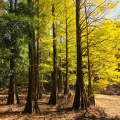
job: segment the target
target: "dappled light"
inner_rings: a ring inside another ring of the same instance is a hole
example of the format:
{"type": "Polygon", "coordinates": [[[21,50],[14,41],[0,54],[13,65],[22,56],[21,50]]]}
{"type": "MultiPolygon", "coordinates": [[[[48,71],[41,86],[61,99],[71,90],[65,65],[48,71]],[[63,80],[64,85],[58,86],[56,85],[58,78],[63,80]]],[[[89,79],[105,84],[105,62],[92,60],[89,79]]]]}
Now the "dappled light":
{"type": "Polygon", "coordinates": [[[0,120],[61,120],[120,120],[120,1],[118,0],[0,0],[0,120]]]}

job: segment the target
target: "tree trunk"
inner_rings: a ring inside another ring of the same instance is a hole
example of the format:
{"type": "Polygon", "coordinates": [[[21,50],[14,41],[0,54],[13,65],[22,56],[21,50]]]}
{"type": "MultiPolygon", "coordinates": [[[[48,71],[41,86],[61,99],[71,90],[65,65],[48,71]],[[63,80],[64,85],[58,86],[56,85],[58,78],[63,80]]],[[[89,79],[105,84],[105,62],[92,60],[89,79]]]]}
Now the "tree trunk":
{"type": "MultiPolygon", "coordinates": [[[[57,42],[56,37],[56,33],[54,19],[53,22],[53,69],[54,67],[53,76],[53,85],[51,95],[49,100],[49,104],[51,104],[56,105],[57,101],[57,53],[55,52],[57,52],[56,48],[57,42]]],[[[52,10],[53,20],[54,18],[54,10],[55,12],[54,3],[52,6],[52,10]]]]}
{"type": "Polygon", "coordinates": [[[14,11],[13,10],[13,4],[14,6],[13,0],[10,0],[10,12],[14,11]]]}
{"type": "MultiPolygon", "coordinates": [[[[58,92],[61,92],[62,93],[64,89],[63,76],[63,74],[61,70],[59,70],[58,73],[58,82],[59,80],[58,85],[58,92]]],[[[61,63],[61,62],[60,61],[60,63],[61,63]]]]}
{"type": "MultiPolygon", "coordinates": [[[[36,53],[36,46],[35,35],[35,31],[32,27],[32,29],[29,29],[29,36],[30,40],[29,47],[29,64],[30,62],[29,69],[29,77],[28,92],[27,99],[25,107],[23,113],[27,113],[30,114],[35,113],[39,113],[40,111],[37,100],[36,87],[37,81],[35,80],[37,80],[35,76],[36,74],[36,59],[35,61],[37,54],[36,56],[37,51],[36,53]]],[[[28,5],[29,7],[33,7],[33,5],[32,0],[28,0],[28,5]]]]}
{"type": "MultiPolygon", "coordinates": [[[[9,89],[7,101],[7,105],[15,104],[15,100],[16,102],[19,106],[20,102],[18,95],[16,81],[15,65],[15,58],[14,53],[15,55],[15,49],[13,48],[12,47],[15,47],[13,46],[15,45],[11,46],[11,50],[10,49],[11,54],[10,63],[10,71],[11,73],[10,78],[9,89]]],[[[15,0],[15,6],[14,8],[14,4],[13,0],[10,0],[10,13],[12,13],[14,9],[15,10],[16,10],[17,4],[17,0],[15,0]]],[[[16,39],[14,34],[11,34],[11,41],[15,41],[16,39]]]]}
{"type": "Polygon", "coordinates": [[[15,0],[15,5],[14,3],[15,9],[17,9],[18,5],[18,0],[15,0]]]}
{"type": "MultiPolygon", "coordinates": [[[[36,64],[37,61],[35,60],[37,55],[36,48],[35,34],[35,30],[34,29],[30,30],[32,29],[29,29],[29,36],[30,40],[29,47],[29,64],[30,62],[29,71],[29,77],[28,92],[27,99],[24,111],[22,112],[31,114],[34,113],[39,113],[40,111],[37,100],[36,88],[37,86],[38,78],[36,77],[39,77],[34,75],[39,74],[38,71],[39,73],[38,69],[38,65],[37,67],[36,64]]],[[[29,7],[33,7],[33,3],[32,0],[28,0],[28,5],[29,7]]]]}
{"type": "MultiPolygon", "coordinates": [[[[65,83],[64,94],[68,94],[69,93],[69,89],[68,76],[68,28],[67,23],[68,25],[67,20],[68,22],[67,17],[67,8],[66,11],[66,78],[65,83]]],[[[66,6],[65,5],[65,7],[66,7],[66,6]]]]}
{"type": "Polygon", "coordinates": [[[29,44],[29,59],[30,63],[29,70],[29,77],[28,92],[27,99],[24,111],[22,112],[25,113],[31,114],[34,113],[39,113],[40,111],[37,101],[37,97],[35,87],[35,45],[34,47],[35,43],[35,35],[34,30],[30,30],[32,31],[29,31],[29,35],[31,42],[29,44]]]}
{"type": "Polygon", "coordinates": [[[36,61],[37,59],[36,64],[36,90],[37,98],[40,99],[42,98],[42,92],[40,83],[39,79],[40,81],[40,74],[39,69],[39,65],[41,61],[40,60],[41,55],[40,52],[40,38],[39,40],[40,36],[38,35],[40,35],[39,31],[39,27],[38,29],[37,38],[38,36],[37,41],[37,49],[36,54],[37,56],[36,61]]]}
{"type": "Polygon", "coordinates": [[[84,85],[83,74],[82,65],[82,43],[81,32],[80,17],[80,5],[81,1],[80,0],[76,0],[76,35],[77,39],[76,37],[77,47],[77,73],[76,88],[75,95],[73,105],[73,109],[79,109],[79,107],[82,109],[86,108],[86,103],[85,105],[86,101],[85,102],[86,96],[85,98],[86,94],[85,96],[84,85]]]}
{"type": "Polygon", "coordinates": [[[85,6],[85,10],[86,22],[86,34],[87,46],[87,50],[88,64],[88,94],[89,102],[88,106],[93,105],[95,105],[95,100],[94,95],[92,90],[92,86],[91,73],[90,59],[90,51],[89,44],[88,31],[88,17],[86,8],[86,4],[85,6]]]}
{"type": "MultiPolygon", "coordinates": [[[[58,91],[59,93],[62,92],[60,93],[64,92],[64,85],[65,87],[63,79],[63,74],[62,70],[58,69],[58,74],[57,72],[58,76],[58,91]]],[[[60,57],[60,62],[59,65],[61,69],[62,66],[62,59],[60,57]]],[[[62,40],[60,38],[60,44],[62,44],[62,40]]],[[[60,53],[62,53],[61,47],[60,49],[60,53]]]]}
{"type": "Polygon", "coordinates": [[[7,105],[16,104],[21,105],[20,104],[20,101],[18,95],[16,81],[16,77],[15,68],[15,64],[14,59],[12,56],[10,59],[10,70],[12,74],[11,74],[10,78],[9,89],[7,101],[7,105]],[[15,102],[16,100],[16,103],[15,102]]]}

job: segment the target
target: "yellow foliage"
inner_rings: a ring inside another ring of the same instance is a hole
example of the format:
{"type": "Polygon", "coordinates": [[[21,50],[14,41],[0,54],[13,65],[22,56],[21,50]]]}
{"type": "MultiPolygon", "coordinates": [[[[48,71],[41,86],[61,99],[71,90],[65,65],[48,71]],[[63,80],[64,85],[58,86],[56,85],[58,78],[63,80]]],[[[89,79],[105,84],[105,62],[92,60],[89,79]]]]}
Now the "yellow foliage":
{"type": "Polygon", "coordinates": [[[93,89],[94,93],[97,93],[102,90],[105,90],[109,83],[108,80],[104,79],[100,79],[99,81],[98,79],[98,82],[93,83],[93,89]]]}

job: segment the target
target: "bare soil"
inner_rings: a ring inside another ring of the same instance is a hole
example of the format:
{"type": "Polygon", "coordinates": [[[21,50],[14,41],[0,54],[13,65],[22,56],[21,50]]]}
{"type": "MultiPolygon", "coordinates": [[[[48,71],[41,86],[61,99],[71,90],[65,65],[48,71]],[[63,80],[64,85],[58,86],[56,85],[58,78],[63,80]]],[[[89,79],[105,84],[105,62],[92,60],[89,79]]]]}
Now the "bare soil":
{"type": "Polygon", "coordinates": [[[74,96],[74,95],[75,94],[71,93],[67,96],[63,97],[63,96],[60,97],[58,101],[58,105],[54,106],[50,105],[48,105],[49,93],[48,94],[47,92],[43,94],[43,98],[38,101],[39,105],[41,111],[40,114],[33,114],[31,115],[27,114],[23,114],[22,111],[24,110],[26,95],[22,93],[20,96],[21,104],[20,106],[16,105],[5,105],[7,99],[7,95],[3,94],[0,94],[0,120],[120,120],[120,96],[118,95],[109,95],[97,94],[95,97],[96,105],[95,107],[91,107],[88,111],[83,111],[79,110],[79,111],[69,109],[71,108],[74,96]]]}
{"type": "Polygon", "coordinates": [[[119,117],[120,119],[120,96],[114,95],[102,95],[98,94],[100,95],[96,95],[96,107],[99,106],[97,107],[102,107],[107,115],[108,116],[111,118],[114,117],[119,117]]]}

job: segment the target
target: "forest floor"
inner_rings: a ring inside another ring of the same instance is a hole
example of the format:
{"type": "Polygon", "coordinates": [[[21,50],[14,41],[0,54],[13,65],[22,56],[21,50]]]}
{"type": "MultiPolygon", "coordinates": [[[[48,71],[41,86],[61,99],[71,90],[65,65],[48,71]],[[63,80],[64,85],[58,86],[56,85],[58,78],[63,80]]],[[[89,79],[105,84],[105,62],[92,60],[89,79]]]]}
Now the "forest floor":
{"type": "MultiPolygon", "coordinates": [[[[70,110],[69,108],[70,106],[71,108],[74,96],[75,95],[71,92],[68,96],[62,97],[64,96],[59,97],[58,103],[59,104],[55,106],[46,104],[48,103],[49,96],[50,94],[46,92],[46,93],[43,94],[43,98],[38,101],[40,109],[41,110],[39,114],[33,114],[31,115],[27,114],[23,114],[22,112],[24,109],[26,97],[27,96],[22,93],[20,96],[21,104],[20,106],[16,105],[5,105],[7,99],[7,95],[3,94],[0,93],[0,120],[120,120],[120,95],[116,94],[111,94],[107,95],[103,94],[99,94],[95,95],[96,106],[91,108],[87,110],[89,111],[80,111],[70,110]]],[[[120,92],[120,88],[119,91],[117,92],[120,92]]]]}

